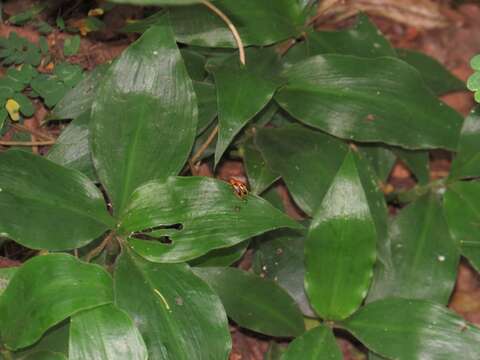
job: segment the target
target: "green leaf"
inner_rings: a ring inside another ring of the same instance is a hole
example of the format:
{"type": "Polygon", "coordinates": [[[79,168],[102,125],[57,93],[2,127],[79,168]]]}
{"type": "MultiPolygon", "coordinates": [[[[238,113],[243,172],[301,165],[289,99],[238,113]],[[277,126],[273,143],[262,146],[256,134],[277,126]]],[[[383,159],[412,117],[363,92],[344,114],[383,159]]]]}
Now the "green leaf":
{"type": "Polygon", "coordinates": [[[54,70],[54,76],[58,79],[65,84],[66,87],[71,88],[78,84],[83,78],[83,71],[80,66],[75,64],[71,64],[67,62],[63,62],[58,64],[57,64],[54,70]]]}
{"type": "Polygon", "coordinates": [[[16,81],[20,82],[24,86],[28,84],[32,79],[38,75],[38,74],[37,70],[30,65],[29,64],[25,64],[19,69],[14,68],[16,67],[12,67],[7,70],[7,76],[13,80],[16,81]]]}
{"type": "Polygon", "coordinates": [[[444,203],[445,213],[451,234],[460,248],[462,255],[468,258],[471,263],[478,271],[480,268],[480,239],[478,235],[478,230],[480,226],[480,183],[475,181],[457,182],[448,185],[447,191],[444,198],[444,203]]]}
{"type": "Polygon", "coordinates": [[[315,360],[319,359],[330,360],[343,360],[343,355],[338,347],[334,336],[332,330],[324,325],[321,325],[310,330],[290,343],[286,353],[283,355],[282,360],[315,360]]]}
{"type": "Polygon", "coordinates": [[[87,359],[106,360],[128,359],[135,360],[143,360],[147,359],[147,349],[139,331],[135,326],[133,322],[127,314],[112,304],[108,304],[80,312],[71,317],[70,326],[69,360],[83,360],[87,359]]]}
{"type": "Polygon", "coordinates": [[[389,225],[387,238],[381,240],[385,245],[379,248],[379,258],[383,260],[383,271],[377,271],[368,299],[369,302],[389,297],[397,297],[430,300],[439,303],[446,304],[454,287],[459,259],[459,252],[455,243],[451,237],[442,209],[436,194],[429,194],[422,197],[402,210],[392,221],[389,225]]]}
{"type": "Polygon", "coordinates": [[[103,83],[97,92],[92,111],[92,150],[94,163],[99,177],[106,189],[112,201],[115,214],[121,213],[134,189],[146,182],[153,179],[165,180],[168,176],[177,174],[182,168],[187,159],[193,144],[197,123],[197,110],[195,94],[169,24],[165,20],[144,33],[141,38],[131,45],[109,69],[103,83]]]}
{"type": "Polygon", "coordinates": [[[0,219],[0,234],[5,237],[9,237],[27,247],[35,249],[62,250],[73,249],[87,244],[115,225],[114,221],[107,212],[102,194],[99,189],[82,174],[76,171],[62,167],[44,158],[20,150],[10,150],[0,155],[0,219]]]}
{"type": "Polygon", "coordinates": [[[217,115],[217,107],[216,90],[214,85],[209,83],[203,82],[194,81],[193,84],[197,99],[198,105],[198,124],[196,133],[198,135],[204,132],[211,123],[213,122],[217,115]]]}
{"type": "Polygon", "coordinates": [[[189,266],[202,267],[225,267],[231,265],[242,258],[246,251],[250,242],[248,240],[239,243],[231,247],[213,250],[208,253],[189,262],[189,266]]]}
{"type": "Polygon", "coordinates": [[[152,181],[138,188],[131,197],[129,205],[121,217],[120,233],[129,235],[129,242],[135,251],[151,261],[166,262],[177,262],[189,260],[202,255],[214,249],[229,247],[267,231],[285,227],[302,228],[302,226],[271,206],[268,202],[251,194],[241,200],[234,192],[231,186],[225,182],[206,177],[172,177],[165,181],[152,181]],[[145,238],[150,240],[138,240],[145,238]]]}
{"type": "Polygon", "coordinates": [[[425,54],[413,50],[403,49],[397,49],[399,58],[410,64],[418,70],[427,86],[437,95],[441,95],[455,91],[462,91],[466,90],[465,83],[452,74],[440,63],[435,59],[425,54]]]}
{"type": "Polygon", "coordinates": [[[53,352],[57,354],[62,354],[66,360],[68,353],[69,331],[69,319],[67,319],[47,330],[40,340],[33,345],[14,352],[14,359],[24,360],[26,358],[34,358],[36,353],[53,352]]]}
{"type": "Polygon", "coordinates": [[[90,134],[89,130],[90,116],[89,112],[85,112],[80,115],[65,128],[57,139],[56,142],[49,151],[46,158],[62,166],[77,170],[81,172],[93,181],[97,181],[97,178],[91,157],[89,142],[90,134]]]}
{"type": "Polygon", "coordinates": [[[217,296],[206,284],[193,274],[186,264],[162,264],[149,262],[135,255],[129,251],[125,251],[117,262],[115,274],[115,293],[116,305],[127,312],[134,321],[145,341],[148,351],[149,359],[175,359],[222,360],[226,359],[230,351],[231,343],[227,319],[221,303],[217,296]]]}
{"type": "Polygon", "coordinates": [[[22,25],[29,21],[39,14],[45,9],[45,5],[40,4],[36,4],[32,6],[27,10],[14,15],[8,18],[8,22],[11,24],[18,25],[22,25]]]}
{"type": "Polygon", "coordinates": [[[50,108],[57,104],[63,97],[69,88],[65,84],[60,81],[56,80],[54,77],[43,74],[41,74],[34,79],[33,79],[30,85],[32,89],[42,97],[44,101],[46,106],[50,108]]]}
{"type": "MultiPolygon", "coordinates": [[[[251,0],[239,2],[238,0],[214,0],[214,5],[220,9],[235,25],[245,46],[252,45],[266,45],[278,42],[285,39],[299,35],[302,30],[305,20],[302,10],[297,1],[293,0],[278,0],[274,2],[267,0],[251,0]]],[[[201,5],[183,7],[177,7],[169,9],[169,14],[177,41],[193,45],[212,47],[236,47],[236,44],[228,27],[218,16],[205,6],[201,5]]]]}
{"type": "Polygon", "coordinates": [[[371,281],[376,254],[376,240],[377,236],[374,223],[364,189],[360,180],[354,157],[351,153],[347,153],[344,161],[313,218],[305,244],[305,288],[314,309],[323,318],[335,320],[345,318],[354,312],[360,305],[366,294],[371,281]]]}
{"type": "Polygon", "coordinates": [[[478,359],[478,344],[480,340],[480,329],[470,324],[443,306],[422,300],[392,299],[387,299],[368,304],[344,322],[342,325],[370,349],[386,357],[400,360],[423,359],[451,359],[474,360],[478,359]]]}
{"type": "Polygon", "coordinates": [[[281,358],[283,354],[286,350],[287,349],[283,346],[274,341],[270,341],[269,346],[266,353],[264,353],[264,355],[263,360],[281,360],[281,358]]]}
{"type": "Polygon", "coordinates": [[[410,66],[399,60],[387,57],[372,59],[341,55],[315,56],[291,66],[284,71],[288,84],[279,90],[275,97],[280,106],[296,118],[307,124],[339,137],[364,142],[382,142],[411,149],[422,149],[437,148],[456,149],[461,122],[461,116],[437,99],[424,84],[417,71],[410,66]]]}
{"type": "Polygon", "coordinates": [[[377,144],[366,144],[358,147],[360,152],[370,163],[380,181],[386,182],[396,160],[396,156],[390,149],[384,146],[380,146],[377,144]]]}
{"type": "Polygon", "coordinates": [[[258,130],[255,141],[269,168],[281,175],[297,205],[310,216],[320,204],[344,158],[348,147],[342,142],[326,134],[297,125],[289,125],[276,129],[262,129],[258,130]]]}
{"type": "Polygon", "coordinates": [[[426,184],[430,181],[429,163],[429,155],[428,151],[411,151],[399,148],[394,148],[393,151],[407,166],[413,174],[417,180],[419,184],[426,184]]]}
{"type": "Polygon", "coordinates": [[[11,279],[16,272],[19,268],[20,267],[10,267],[8,268],[0,268],[0,295],[1,295],[8,285],[11,279]]]}
{"type": "Polygon", "coordinates": [[[476,106],[465,119],[461,132],[457,155],[453,160],[450,173],[450,179],[480,177],[480,107],[476,106]]]}
{"type": "Polygon", "coordinates": [[[80,48],[80,40],[81,40],[79,35],[75,35],[65,39],[64,44],[63,50],[64,56],[72,56],[76,54],[80,48]]]}
{"type": "Polygon", "coordinates": [[[21,93],[17,93],[12,96],[12,97],[20,106],[20,111],[24,117],[30,117],[34,115],[36,109],[31,100],[26,96],[21,93]]]}
{"type": "Polygon", "coordinates": [[[28,261],[18,270],[5,291],[0,298],[0,323],[1,339],[8,349],[15,350],[32,344],[37,341],[46,330],[68,317],[82,310],[109,303],[113,301],[113,290],[112,281],[109,275],[103,268],[82,262],[72,256],[65,254],[53,254],[44,256],[38,256],[28,261]]]}
{"type": "Polygon", "coordinates": [[[390,56],[395,57],[396,53],[389,42],[380,31],[369,19],[367,15],[361,14],[357,17],[357,23],[350,29],[338,31],[323,31],[310,33],[307,37],[305,43],[309,56],[331,53],[350,55],[354,55],[359,57],[374,58],[384,56],[390,56]]]}
{"type": "Polygon", "coordinates": [[[185,49],[181,49],[180,51],[188,73],[191,79],[195,81],[204,81],[206,74],[205,66],[206,62],[206,58],[201,54],[197,52],[190,50],[185,49]]]}
{"type": "Polygon", "coordinates": [[[250,273],[234,268],[195,268],[194,272],[207,283],[218,294],[227,313],[238,325],[267,335],[284,337],[300,335],[304,330],[303,316],[292,298],[281,288],[272,281],[263,279],[250,273]]]}
{"type": "Polygon", "coordinates": [[[272,48],[247,51],[248,60],[246,66],[239,65],[236,55],[229,57],[220,65],[210,66],[209,71],[213,72],[217,91],[219,132],[215,154],[215,166],[217,165],[228,146],[239,132],[247,123],[251,119],[263,109],[271,99],[279,84],[279,80],[275,78],[280,69],[280,61],[278,55],[272,48]]]}
{"type": "Polygon", "coordinates": [[[305,272],[304,259],[304,250],[305,234],[296,231],[286,230],[279,230],[273,232],[267,233],[256,239],[257,243],[256,250],[254,254],[253,267],[256,274],[264,278],[275,281],[278,285],[285,289],[296,302],[304,314],[308,316],[315,316],[305,292],[304,285],[304,276],[305,272]]]}
{"type": "Polygon", "coordinates": [[[240,148],[244,155],[244,163],[250,186],[250,191],[254,194],[260,194],[266,190],[271,184],[277,180],[280,176],[268,167],[260,151],[253,143],[253,141],[248,141],[245,145],[240,148]]]}
{"type": "Polygon", "coordinates": [[[68,91],[56,105],[53,111],[53,119],[75,119],[84,113],[90,113],[93,101],[94,101],[98,87],[102,82],[108,67],[107,65],[100,65],[93,70],[74,87],[68,91]]]}

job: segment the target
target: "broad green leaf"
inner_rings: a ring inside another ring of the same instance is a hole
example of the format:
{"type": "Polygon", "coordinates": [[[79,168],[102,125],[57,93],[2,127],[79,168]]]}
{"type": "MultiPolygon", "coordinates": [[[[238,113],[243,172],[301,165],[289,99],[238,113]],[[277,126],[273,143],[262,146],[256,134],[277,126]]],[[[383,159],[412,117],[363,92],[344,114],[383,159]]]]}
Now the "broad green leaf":
{"type": "Polygon", "coordinates": [[[445,213],[451,235],[455,240],[461,251],[462,255],[468,258],[471,263],[478,271],[480,268],[480,238],[479,234],[480,222],[480,183],[475,181],[457,182],[448,185],[444,200],[445,213]]]}
{"type": "Polygon", "coordinates": [[[83,360],[87,359],[106,360],[128,359],[133,360],[143,360],[147,359],[147,350],[144,342],[138,330],[128,315],[113,304],[108,304],[80,312],[71,317],[70,324],[69,360],[83,360]]]}
{"type": "Polygon", "coordinates": [[[257,133],[255,141],[263,156],[269,168],[281,175],[298,206],[310,216],[320,204],[344,158],[348,147],[342,142],[335,138],[318,131],[314,131],[298,125],[290,125],[275,129],[260,129],[257,133]]]}
{"type": "Polygon", "coordinates": [[[478,345],[480,338],[480,329],[470,324],[443,306],[422,300],[392,299],[387,299],[371,303],[362,308],[348,319],[343,322],[343,326],[366,346],[375,352],[392,359],[405,360],[419,359],[426,360],[448,360],[452,359],[477,360],[479,354],[478,345]]]}
{"type": "Polygon", "coordinates": [[[207,128],[214,120],[217,115],[217,103],[215,87],[214,85],[206,82],[202,82],[194,81],[193,84],[197,99],[198,103],[198,118],[197,135],[203,133],[207,128]]]}
{"type": "Polygon", "coordinates": [[[234,268],[215,268],[195,268],[194,272],[207,283],[219,296],[228,316],[241,326],[254,331],[273,336],[286,337],[300,335],[304,330],[303,316],[292,298],[285,291],[272,281],[263,279],[250,273],[234,268]]]}
{"type": "Polygon", "coordinates": [[[66,359],[68,355],[69,329],[69,319],[67,319],[47,330],[40,340],[33,345],[23,349],[13,352],[13,358],[16,360],[23,360],[35,356],[36,353],[42,353],[47,351],[63,354],[66,359]]]}
{"type": "Polygon", "coordinates": [[[376,144],[363,144],[358,146],[359,150],[365,157],[370,163],[380,181],[385,182],[387,181],[391,171],[396,161],[396,157],[390,148],[376,144]]]}
{"type": "Polygon", "coordinates": [[[181,49],[181,54],[183,59],[188,73],[191,79],[195,81],[204,81],[206,74],[206,68],[205,70],[206,59],[203,55],[197,52],[191,50],[185,49],[181,49]]]}
{"type": "Polygon", "coordinates": [[[462,91],[466,90],[465,83],[452,74],[440,63],[435,59],[425,54],[413,50],[403,49],[397,49],[397,51],[399,58],[410,64],[418,70],[427,86],[437,95],[441,95],[455,91],[462,91]]]}
{"type": "Polygon", "coordinates": [[[135,188],[151,179],[164,179],[179,172],[187,159],[193,144],[197,123],[197,105],[192,83],[188,75],[168,22],[164,19],[144,33],[142,37],[130,46],[108,70],[103,83],[97,92],[92,111],[92,150],[94,163],[98,174],[110,197],[116,214],[121,213],[129,197],[135,188]]]}
{"type": "Polygon", "coordinates": [[[98,87],[102,82],[108,67],[107,65],[99,65],[74,87],[68,91],[56,105],[53,111],[52,119],[75,119],[86,112],[90,113],[93,102],[96,96],[96,92],[98,87]]]}
{"type": "Polygon", "coordinates": [[[305,244],[305,288],[313,308],[322,318],[333,320],[342,319],[353,313],[360,305],[367,292],[372,277],[376,254],[376,244],[377,234],[365,192],[360,179],[353,154],[349,152],[334,179],[320,206],[313,217],[305,244]]]}
{"type": "Polygon", "coordinates": [[[70,88],[61,81],[57,79],[50,75],[42,74],[37,77],[31,81],[30,86],[38,95],[42,97],[46,106],[50,108],[54,106],[63,98],[66,93],[70,88]]]}
{"type": "Polygon", "coordinates": [[[148,350],[149,359],[188,359],[223,360],[227,358],[231,347],[231,342],[226,314],[218,297],[206,284],[193,274],[186,264],[162,264],[149,262],[135,255],[129,251],[125,251],[117,262],[115,274],[115,297],[116,305],[128,313],[141,333],[148,350]]]}
{"type": "Polygon", "coordinates": [[[281,359],[284,360],[316,360],[320,359],[325,360],[342,360],[343,356],[336,343],[335,338],[331,329],[324,325],[321,325],[310,330],[290,343],[286,352],[281,359]]]}
{"type": "Polygon", "coordinates": [[[455,284],[456,272],[459,260],[459,252],[455,243],[450,235],[441,205],[435,194],[429,194],[422,197],[402,210],[389,224],[388,237],[380,240],[385,243],[385,247],[380,247],[379,258],[383,259],[384,270],[377,272],[368,297],[369,302],[389,297],[397,297],[428,300],[443,304],[447,303],[455,284]]]}
{"type": "Polygon", "coordinates": [[[12,99],[16,101],[20,106],[20,111],[22,115],[26,117],[30,117],[34,114],[36,109],[32,102],[28,97],[21,93],[17,93],[12,96],[12,99]]]}
{"type": "Polygon", "coordinates": [[[302,228],[302,226],[275,209],[263,199],[251,194],[241,200],[234,192],[232,187],[225,182],[205,177],[172,177],[165,181],[152,181],[142,186],[135,191],[126,210],[121,217],[120,233],[129,236],[128,241],[135,251],[151,261],[166,262],[177,262],[189,260],[202,255],[214,249],[229,247],[267,231],[285,227],[302,228]]]}
{"type": "Polygon", "coordinates": [[[46,330],[68,317],[80,311],[113,302],[113,290],[112,281],[108,273],[102,268],[98,266],[84,263],[67,254],[52,254],[44,256],[38,256],[26,262],[17,272],[0,298],[0,330],[2,342],[8,349],[15,350],[32,344],[38,340],[46,330]]]}
{"type": "Polygon", "coordinates": [[[11,150],[0,154],[0,212],[0,236],[8,237],[27,247],[35,249],[62,250],[77,248],[87,244],[115,225],[113,218],[108,214],[103,197],[99,189],[84,175],[77,171],[63,167],[43,158],[21,150],[11,150]]]}
{"type": "MultiPolygon", "coordinates": [[[[275,43],[285,39],[299,35],[302,30],[305,19],[303,12],[297,1],[293,0],[277,0],[273,3],[269,0],[245,0],[240,2],[236,0],[216,0],[211,2],[222,11],[235,25],[245,46],[252,45],[266,45],[275,43]]],[[[234,39],[228,27],[218,16],[205,6],[201,5],[171,8],[168,13],[178,42],[207,47],[237,47],[234,39]]]]}
{"type": "Polygon", "coordinates": [[[393,151],[407,166],[420,184],[426,184],[430,181],[429,162],[429,155],[428,151],[412,151],[399,148],[394,148],[393,151]]]}
{"type": "Polygon", "coordinates": [[[265,191],[269,186],[279,178],[279,175],[270,169],[267,165],[262,155],[262,154],[254,144],[253,141],[250,141],[240,148],[243,153],[243,158],[246,171],[251,192],[258,195],[265,191]]]}
{"type": "Polygon", "coordinates": [[[437,148],[456,149],[461,123],[460,115],[437,99],[424,84],[417,71],[400,60],[386,57],[372,59],[343,55],[331,55],[315,56],[290,66],[283,72],[288,83],[277,92],[275,98],[282,108],[301,121],[338,137],[364,142],[382,142],[410,149],[422,149],[437,148]]]}
{"type": "Polygon", "coordinates": [[[0,268],[0,295],[2,294],[8,285],[11,279],[16,272],[19,268],[20,267],[10,267],[8,268],[0,268]]]}
{"type": "Polygon", "coordinates": [[[475,107],[465,119],[462,129],[457,154],[452,163],[450,174],[450,179],[468,178],[480,176],[480,107],[475,107]]]}
{"type": "Polygon", "coordinates": [[[296,302],[304,314],[308,316],[315,316],[307,298],[304,287],[304,276],[305,272],[304,259],[304,245],[305,235],[297,231],[285,230],[280,230],[268,233],[256,239],[257,243],[254,259],[253,266],[255,273],[267,279],[275,281],[280,286],[287,291],[296,302]]]}
{"type": "Polygon", "coordinates": [[[236,55],[228,58],[220,65],[210,66],[210,70],[213,74],[215,81],[217,92],[219,132],[215,154],[215,165],[217,165],[228,146],[239,132],[247,123],[251,119],[263,109],[271,99],[279,84],[279,80],[275,77],[280,71],[280,62],[278,54],[272,49],[264,49],[247,51],[248,61],[246,66],[239,65],[236,55]]]}
{"type": "Polygon", "coordinates": [[[353,55],[361,57],[374,58],[384,56],[396,56],[396,53],[389,42],[375,25],[369,20],[368,16],[362,14],[358,16],[356,24],[350,29],[339,31],[329,31],[313,32],[307,37],[306,42],[310,56],[329,53],[334,53],[348,55],[353,55]]]}
{"type": "Polygon", "coordinates": [[[225,267],[231,265],[242,258],[246,251],[250,242],[247,240],[230,247],[213,250],[208,253],[189,262],[189,266],[202,267],[225,267]]]}
{"type": "Polygon", "coordinates": [[[65,128],[57,139],[55,144],[49,151],[46,158],[62,166],[80,171],[89,178],[95,181],[97,177],[94,169],[89,145],[90,137],[89,127],[90,121],[90,114],[87,112],[81,114],[75,119],[65,128]]]}

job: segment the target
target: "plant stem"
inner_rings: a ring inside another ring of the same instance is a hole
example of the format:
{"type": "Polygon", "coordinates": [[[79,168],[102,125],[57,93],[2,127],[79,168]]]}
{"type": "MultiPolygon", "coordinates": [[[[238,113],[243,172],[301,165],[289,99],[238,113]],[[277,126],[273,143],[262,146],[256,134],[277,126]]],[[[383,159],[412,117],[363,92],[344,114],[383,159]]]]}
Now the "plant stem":
{"type": "Polygon", "coordinates": [[[204,152],[212,142],[217,134],[219,130],[218,124],[212,131],[205,142],[204,142],[198,150],[192,157],[190,161],[191,164],[195,164],[200,158],[204,152]]]}
{"type": "Polygon", "coordinates": [[[115,235],[115,231],[111,231],[103,240],[99,245],[91,251],[85,256],[85,260],[86,262],[90,262],[90,260],[100,254],[106,246],[115,235]]]}
{"type": "Polygon", "coordinates": [[[56,140],[36,141],[8,141],[0,140],[0,145],[3,146],[42,146],[51,145],[55,144],[56,140]]]}
{"type": "Polygon", "coordinates": [[[222,19],[226,24],[232,33],[233,36],[239,50],[239,56],[241,64],[246,65],[244,46],[240,36],[235,26],[225,14],[219,9],[214,5],[207,0],[202,0],[201,3],[207,7],[222,19]]]}

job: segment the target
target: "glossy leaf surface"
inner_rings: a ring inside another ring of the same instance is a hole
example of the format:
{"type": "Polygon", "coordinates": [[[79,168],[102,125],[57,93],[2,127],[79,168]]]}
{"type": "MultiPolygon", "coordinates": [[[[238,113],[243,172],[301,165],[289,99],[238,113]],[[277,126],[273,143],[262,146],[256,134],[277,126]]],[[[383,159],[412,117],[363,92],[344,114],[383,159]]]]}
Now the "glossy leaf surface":
{"type": "Polygon", "coordinates": [[[282,176],[293,198],[302,210],[311,215],[320,204],[332,180],[342,163],[348,147],[342,142],[335,138],[318,131],[314,131],[298,125],[290,125],[275,129],[259,129],[255,141],[269,167],[282,176]]]}
{"type": "Polygon", "coordinates": [[[241,148],[244,155],[244,163],[250,187],[250,191],[255,194],[260,194],[264,191],[274,182],[279,178],[279,175],[270,169],[267,165],[260,151],[253,143],[253,141],[249,141],[241,148]]]}
{"type": "Polygon", "coordinates": [[[8,268],[0,268],[0,295],[1,295],[8,285],[11,279],[16,272],[19,268],[20,267],[10,267],[8,268]]]}
{"type": "Polygon", "coordinates": [[[308,331],[290,343],[286,352],[281,359],[284,360],[316,360],[320,359],[329,360],[342,360],[343,356],[337,345],[335,338],[331,329],[323,325],[321,325],[308,331]]]}
{"type": "Polygon", "coordinates": [[[206,82],[202,82],[194,81],[193,83],[198,103],[198,119],[197,134],[201,133],[210,125],[217,115],[217,102],[215,86],[212,84],[206,82]]]}
{"type": "Polygon", "coordinates": [[[131,199],[130,203],[122,217],[120,232],[126,235],[130,235],[129,242],[136,252],[149,260],[163,262],[178,262],[192,259],[215,249],[229,247],[267,231],[286,227],[301,228],[301,225],[292,220],[262,199],[253,195],[249,195],[242,199],[235,194],[233,188],[225,182],[205,177],[171,177],[166,182],[152,181],[137,189],[131,199]],[[135,239],[136,234],[144,233],[150,240],[135,239]]]}
{"type": "Polygon", "coordinates": [[[246,51],[249,58],[246,66],[238,65],[237,55],[227,58],[222,64],[211,67],[217,90],[219,132],[215,154],[215,165],[219,162],[223,154],[235,136],[246,124],[252,118],[264,108],[271,99],[275,91],[279,85],[279,81],[275,77],[280,70],[280,63],[278,54],[272,49],[246,51]]]}
{"type": "Polygon", "coordinates": [[[230,351],[231,343],[227,320],[223,307],[217,296],[207,285],[191,272],[188,266],[184,264],[160,264],[147,261],[135,255],[129,251],[125,251],[117,263],[115,275],[115,297],[116,305],[128,313],[140,331],[143,337],[148,350],[148,358],[153,359],[189,359],[222,360],[226,359],[230,351]]]}
{"type": "Polygon", "coordinates": [[[195,268],[194,272],[206,282],[218,294],[229,317],[242,327],[272,336],[299,336],[304,330],[303,317],[295,302],[285,291],[272,281],[263,279],[250,273],[234,268],[195,268]]]}
{"type": "MultiPolygon", "coordinates": [[[[298,35],[301,31],[305,20],[301,8],[296,0],[278,0],[274,2],[267,0],[247,0],[240,2],[236,0],[216,0],[211,2],[222,11],[233,23],[238,30],[244,45],[268,45],[298,35]]],[[[177,41],[193,45],[212,47],[236,47],[233,37],[229,29],[220,18],[205,6],[178,7],[169,9],[171,23],[174,29],[177,41]]]]}
{"type": "Polygon", "coordinates": [[[63,254],[53,254],[42,256],[38,256],[28,261],[18,270],[0,299],[0,328],[2,341],[7,348],[14,350],[30,345],[37,341],[47,329],[68,317],[82,310],[113,302],[113,289],[111,277],[105,270],[97,266],[84,263],[69,255],[63,254]]]}
{"type": "Polygon", "coordinates": [[[480,238],[478,230],[480,222],[480,182],[468,181],[470,182],[458,182],[448,185],[447,191],[444,198],[444,206],[450,232],[461,250],[462,255],[468,258],[471,263],[477,270],[480,269],[480,238]]]}
{"type": "Polygon", "coordinates": [[[443,148],[456,150],[462,118],[455,111],[437,100],[424,84],[417,71],[400,60],[385,57],[372,59],[341,55],[327,55],[315,56],[287,68],[283,73],[289,83],[278,91],[275,98],[282,108],[301,121],[338,137],[367,142],[382,142],[411,149],[443,148]]]}
{"type": "Polygon", "coordinates": [[[389,358],[401,360],[421,359],[426,360],[446,360],[458,358],[469,360],[478,359],[478,344],[480,340],[480,329],[470,324],[443,306],[422,300],[386,299],[368,304],[344,322],[344,327],[370,349],[389,358]]]}
{"type": "Polygon", "coordinates": [[[387,181],[391,171],[396,161],[396,157],[394,153],[387,147],[383,146],[379,146],[376,144],[362,144],[359,148],[359,150],[370,163],[380,181],[385,182],[387,181]]]}
{"type": "Polygon", "coordinates": [[[80,115],[70,123],[56,140],[55,144],[49,151],[46,158],[60,165],[80,171],[92,180],[96,180],[96,174],[93,165],[89,143],[90,133],[89,129],[90,117],[89,113],[84,113],[80,115]]]}
{"type": "Polygon", "coordinates": [[[93,159],[97,172],[111,199],[116,214],[121,212],[133,190],[143,183],[153,179],[164,179],[171,175],[176,175],[184,165],[192,147],[197,125],[197,105],[192,83],[188,75],[168,22],[163,18],[160,22],[145,32],[141,38],[127,48],[108,70],[103,83],[97,92],[92,111],[92,143],[93,159]]]}
{"type": "Polygon", "coordinates": [[[470,113],[465,120],[462,128],[457,155],[452,163],[450,174],[450,178],[454,179],[461,178],[468,178],[480,176],[480,107],[475,107],[470,113]]]}
{"type": "Polygon", "coordinates": [[[135,326],[133,322],[126,313],[120,310],[114,304],[109,304],[80,312],[71,317],[70,324],[69,360],[83,360],[87,359],[106,360],[128,359],[135,360],[143,360],[147,359],[147,350],[144,342],[138,330],[135,326]]]}
{"type": "Polygon", "coordinates": [[[373,274],[373,267],[376,255],[376,242],[377,236],[374,223],[364,189],[360,180],[353,155],[348,153],[321,204],[314,216],[305,243],[305,287],[313,309],[324,319],[342,319],[353,313],[359,306],[366,294],[373,274]]]}
{"type": "Polygon", "coordinates": [[[35,249],[63,250],[76,248],[85,245],[114,225],[114,221],[107,212],[102,194],[94,184],[89,181],[87,177],[77,171],[65,168],[43,158],[24,151],[12,150],[0,154],[0,232],[2,236],[11,238],[24,246],[35,249]]]}
{"type": "Polygon", "coordinates": [[[240,260],[245,253],[247,249],[250,242],[247,240],[230,247],[213,250],[208,253],[189,262],[189,266],[202,267],[224,267],[229,266],[240,260]]]}
{"type": "Polygon", "coordinates": [[[452,74],[440,63],[435,59],[427,55],[417,51],[406,49],[397,49],[398,56],[403,60],[417,69],[420,73],[427,86],[437,95],[442,95],[450,92],[466,90],[465,83],[452,74]]]}
{"type": "Polygon", "coordinates": [[[390,222],[387,239],[381,239],[386,245],[378,256],[383,259],[384,270],[377,273],[369,295],[368,301],[390,297],[397,297],[428,300],[446,304],[454,287],[459,259],[459,253],[456,245],[450,235],[441,205],[435,194],[424,196],[401,210],[399,214],[390,222]]]}
{"type": "Polygon", "coordinates": [[[308,316],[315,316],[307,298],[304,287],[304,276],[305,272],[304,259],[304,249],[305,235],[297,231],[285,230],[278,230],[266,234],[256,239],[257,243],[255,254],[253,267],[255,272],[262,277],[276,282],[292,296],[304,314],[308,316]]]}

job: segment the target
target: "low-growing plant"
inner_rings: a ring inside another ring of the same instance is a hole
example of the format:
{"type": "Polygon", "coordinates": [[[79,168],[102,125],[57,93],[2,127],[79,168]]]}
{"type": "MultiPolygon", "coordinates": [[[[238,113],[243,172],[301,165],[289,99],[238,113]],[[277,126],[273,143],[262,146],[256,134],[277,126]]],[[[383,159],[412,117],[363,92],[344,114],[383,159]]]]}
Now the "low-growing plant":
{"type": "Polygon", "coordinates": [[[239,326],[275,338],[294,340],[286,348],[273,342],[267,359],[342,359],[335,335],[347,331],[369,350],[369,359],[479,359],[480,329],[445,308],[455,283],[460,256],[466,257],[477,271],[480,267],[478,228],[480,208],[479,113],[475,110],[465,119],[435,96],[466,87],[436,61],[417,52],[394,49],[364,14],[346,30],[314,32],[308,20],[314,5],[312,1],[161,0],[129,1],[135,4],[164,6],[150,17],[127,25],[123,31],[143,33],[118,59],[89,73],[55,105],[51,119],[73,119],[45,158],[16,149],[0,153],[0,236],[39,252],[20,267],[0,270],[0,350],[5,359],[227,359],[232,348],[228,318],[239,326]],[[216,168],[226,157],[243,160],[250,192],[238,178],[229,183],[215,178],[193,176],[201,160],[216,168]],[[391,193],[384,184],[396,160],[401,159],[415,176],[418,185],[408,192],[391,193]],[[456,152],[449,177],[432,182],[429,177],[429,151],[434,148],[456,152]],[[305,218],[300,221],[288,217],[273,186],[281,178],[305,218]],[[234,266],[247,252],[254,258],[251,272],[234,266]],[[389,219],[384,189],[390,202],[403,204],[399,214],[389,219]]]}

